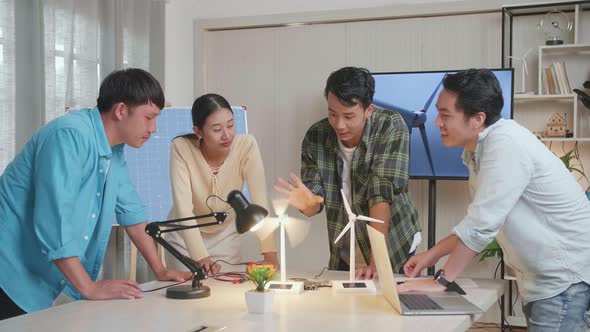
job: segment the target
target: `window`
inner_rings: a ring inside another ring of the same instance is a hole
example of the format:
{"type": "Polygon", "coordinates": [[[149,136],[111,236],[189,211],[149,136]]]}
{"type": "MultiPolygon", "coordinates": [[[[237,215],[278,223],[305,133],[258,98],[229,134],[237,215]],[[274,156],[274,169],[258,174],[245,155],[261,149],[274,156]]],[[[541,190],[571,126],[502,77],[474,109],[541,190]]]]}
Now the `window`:
{"type": "Polygon", "coordinates": [[[15,45],[14,41],[15,37],[14,32],[14,0],[0,0],[0,99],[0,174],[13,158],[15,153],[15,45]]]}
{"type": "Polygon", "coordinates": [[[47,109],[44,120],[49,121],[63,114],[67,108],[93,107],[96,103],[100,78],[100,25],[98,19],[98,3],[94,1],[80,1],[68,6],[60,6],[58,2],[55,6],[44,6],[45,50],[46,98],[47,109]]]}

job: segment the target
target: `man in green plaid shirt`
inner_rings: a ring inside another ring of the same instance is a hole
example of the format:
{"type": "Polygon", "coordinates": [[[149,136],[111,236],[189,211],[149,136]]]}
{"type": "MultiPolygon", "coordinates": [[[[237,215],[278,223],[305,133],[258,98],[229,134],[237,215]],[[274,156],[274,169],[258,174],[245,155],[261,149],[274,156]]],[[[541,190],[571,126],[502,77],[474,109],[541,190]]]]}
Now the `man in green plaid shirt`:
{"type": "MultiPolygon", "coordinates": [[[[332,73],[327,81],[325,93],[328,103],[328,117],[311,126],[302,143],[301,179],[290,173],[292,184],[278,177],[275,190],[289,194],[289,203],[307,216],[312,216],[326,209],[328,233],[330,244],[330,255],[329,268],[333,270],[348,270],[351,250],[347,234],[335,244],[334,241],[349,221],[343,203],[342,188],[350,203],[353,213],[372,217],[384,221],[384,223],[371,222],[370,225],[383,233],[387,240],[390,259],[395,272],[403,273],[402,267],[409,257],[414,237],[420,230],[417,220],[417,212],[408,192],[409,166],[409,131],[400,114],[392,111],[376,109],[372,102],[374,91],[374,80],[367,69],[353,67],[346,67],[332,73]]],[[[355,225],[357,262],[356,279],[376,277],[375,261],[371,251],[366,222],[358,221],[355,225]]]]}

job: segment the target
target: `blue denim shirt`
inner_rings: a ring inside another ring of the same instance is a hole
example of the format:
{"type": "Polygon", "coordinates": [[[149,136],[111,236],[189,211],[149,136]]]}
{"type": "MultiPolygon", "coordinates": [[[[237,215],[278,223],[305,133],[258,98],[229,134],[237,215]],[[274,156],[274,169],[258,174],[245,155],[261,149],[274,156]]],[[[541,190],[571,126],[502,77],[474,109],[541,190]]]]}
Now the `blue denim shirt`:
{"type": "Polygon", "coordinates": [[[74,299],[80,299],[81,295],[72,287],[53,261],[60,258],[79,257],[85,269],[93,280],[97,278],[103,259],[114,220],[124,227],[147,221],[147,214],[129,178],[123,152],[123,144],[110,148],[98,108],[81,110],[59,117],[37,131],[0,177],[0,282],[0,286],[17,305],[27,312],[48,308],[62,291],[74,299]]]}
{"type": "Polygon", "coordinates": [[[503,250],[505,263],[514,268],[525,305],[529,302],[549,298],[561,293],[571,285],[583,281],[590,284],[590,203],[576,179],[564,166],[561,160],[546,147],[527,129],[510,120],[501,119],[480,133],[475,153],[464,151],[463,159],[470,171],[469,184],[473,199],[463,220],[453,230],[470,249],[479,253],[496,237],[503,250]]]}

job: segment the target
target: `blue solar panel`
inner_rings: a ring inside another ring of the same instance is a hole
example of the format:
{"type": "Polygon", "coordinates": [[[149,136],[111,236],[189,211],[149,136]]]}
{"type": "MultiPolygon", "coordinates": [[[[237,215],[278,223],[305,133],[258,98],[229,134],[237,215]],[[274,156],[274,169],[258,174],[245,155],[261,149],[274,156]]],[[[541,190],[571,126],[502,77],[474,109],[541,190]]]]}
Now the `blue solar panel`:
{"type": "MultiPolygon", "coordinates": [[[[149,221],[161,221],[166,219],[172,205],[169,170],[170,150],[171,141],[177,136],[192,132],[191,108],[164,108],[157,120],[157,131],[141,148],[137,149],[127,146],[125,148],[125,154],[130,177],[138,193],[147,209],[149,221]]],[[[245,107],[232,107],[235,121],[237,134],[247,133],[247,120],[245,107]]],[[[244,193],[248,198],[247,188],[244,188],[244,193]]]]}

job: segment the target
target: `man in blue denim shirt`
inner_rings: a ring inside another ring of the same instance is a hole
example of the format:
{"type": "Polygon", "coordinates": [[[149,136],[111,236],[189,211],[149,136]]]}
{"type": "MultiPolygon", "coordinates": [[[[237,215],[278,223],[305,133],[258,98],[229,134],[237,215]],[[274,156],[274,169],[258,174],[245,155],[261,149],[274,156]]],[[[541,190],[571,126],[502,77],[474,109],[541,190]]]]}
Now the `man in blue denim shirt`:
{"type": "Polygon", "coordinates": [[[190,278],[191,274],[166,269],[159,258],[152,240],[145,232],[147,213],[130,181],[123,153],[124,143],[136,148],[142,146],[156,130],[156,119],[164,105],[164,95],[159,83],[152,75],[140,69],[128,69],[113,72],[102,82],[96,107],[75,112],[59,117],[37,131],[0,177],[0,284],[0,319],[48,308],[62,291],[73,299],[103,300],[119,298],[130,299],[143,297],[139,284],[131,280],[96,280],[103,260],[112,225],[114,220],[124,227],[132,240],[149,264],[158,279],[181,281],[190,278]]]}
{"type": "Polygon", "coordinates": [[[455,146],[464,147],[463,160],[470,170],[469,184],[472,200],[462,221],[453,229],[453,233],[431,249],[410,259],[404,266],[405,273],[414,277],[423,269],[433,265],[442,257],[450,254],[448,261],[437,274],[438,279],[407,282],[399,287],[400,291],[423,290],[441,291],[449,286],[477,253],[481,251],[495,238],[502,247],[505,263],[515,269],[529,331],[541,332],[558,331],[590,331],[590,315],[588,311],[590,292],[590,204],[582,189],[560,160],[527,129],[513,121],[499,118],[503,104],[502,92],[495,76],[489,70],[468,70],[444,77],[443,84],[444,88],[437,101],[438,114],[435,124],[440,128],[443,144],[448,147],[455,146]]]}

